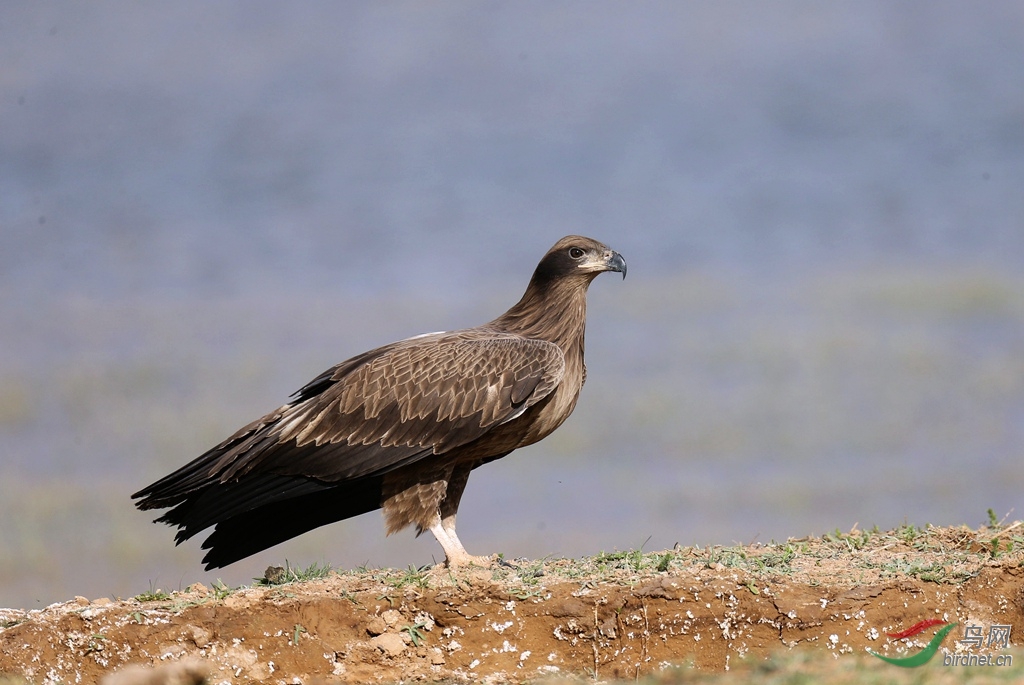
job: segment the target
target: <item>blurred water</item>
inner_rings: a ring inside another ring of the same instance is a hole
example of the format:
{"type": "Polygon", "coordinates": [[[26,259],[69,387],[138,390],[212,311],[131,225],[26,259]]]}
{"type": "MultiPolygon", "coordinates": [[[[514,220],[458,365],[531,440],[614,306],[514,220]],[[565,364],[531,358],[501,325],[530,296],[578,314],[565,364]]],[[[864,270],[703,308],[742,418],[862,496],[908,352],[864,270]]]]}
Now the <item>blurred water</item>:
{"type": "Polygon", "coordinates": [[[200,573],[198,544],[171,548],[172,534],[130,507],[127,494],[195,456],[335,362],[393,338],[485,322],[517,299],[538,257],[558,236],[575,231],[604,240],[627,256],[630,278],[594,282],[588,328],[589,381],[575,416],[549,440],[476,472],[461,509],[460,532],[472,552],[530,556],[583,554],[613,548],[776,539],[859,525],[979,523],[988,507],[1020,516],[1024,427],[1024,70],[1024,12],[1018,3],[645,3],[337,4],[178,3],[155,7],[61,3],[5,6],[0,29],[0,605],[33,607],[71,595],[129,594],[214,578],[243,583],[271,562],[421,565],[440,553],[429,537],[384,540],[377,515],[331,527],[212,575],[200,573]]]}

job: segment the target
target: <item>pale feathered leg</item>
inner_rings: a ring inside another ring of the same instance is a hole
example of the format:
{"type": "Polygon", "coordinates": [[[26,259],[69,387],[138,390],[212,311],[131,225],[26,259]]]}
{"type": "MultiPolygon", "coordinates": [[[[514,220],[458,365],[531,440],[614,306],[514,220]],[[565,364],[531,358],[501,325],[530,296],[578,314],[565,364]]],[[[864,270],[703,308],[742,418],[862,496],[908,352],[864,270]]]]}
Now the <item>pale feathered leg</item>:
{"type": "Polygon", "coordinates": [[[451,517],[451,530],[447,528],[439,515],[429,528],[445,552],[447,567],[452,568],[466,567],[472,565],[488,567],[492,564],[492,560],[488,557],[473,556],[468,553],[455,533],[454,526],[454,516],[451,517]]]}
{"type": "Polygon", "coordinates": [[[465,549],[458,537],[456,531],[456,513],[471,470],[470,465],[455,467],[449,479],[444,499],[440,504],[438,512],[438,520],[431,525],[430,529],[444,549],[449,567],[455,567],[472,565],[483,566],[489,566],[493,563],[490,557],[471,556],[465,549]]]}

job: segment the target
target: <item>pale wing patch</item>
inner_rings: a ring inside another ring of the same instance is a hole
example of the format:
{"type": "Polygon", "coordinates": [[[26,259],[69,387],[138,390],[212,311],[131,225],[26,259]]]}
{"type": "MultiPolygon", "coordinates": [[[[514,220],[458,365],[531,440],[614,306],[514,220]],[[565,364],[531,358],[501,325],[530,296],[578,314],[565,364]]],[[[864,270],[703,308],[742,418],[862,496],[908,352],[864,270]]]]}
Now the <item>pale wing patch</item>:
{"type": "Polygon", "coordinates": [[[448,333],[448,331],[437,331],[439,332],[426,333],[417,335],[404,339],[399,342],[405,342],[424,338],[432,336],[444,335],[448,333]]]}
{"type": "Polygon", "coordinates": [[[517,411],[503,420],[499,425],[507,423],[511,421],[520,417],[529,407],[524,403],[517,411]]]}

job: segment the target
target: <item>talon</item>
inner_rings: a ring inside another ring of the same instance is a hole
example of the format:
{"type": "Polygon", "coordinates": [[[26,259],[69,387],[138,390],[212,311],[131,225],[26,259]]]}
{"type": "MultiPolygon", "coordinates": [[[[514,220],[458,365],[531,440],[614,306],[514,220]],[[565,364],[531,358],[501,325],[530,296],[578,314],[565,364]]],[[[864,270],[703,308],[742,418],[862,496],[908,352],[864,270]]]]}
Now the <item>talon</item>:
{"type": "Polygon", "coordinates": [[[494,557],[465,555],[453,555],[446,558],[445,565],[450,569],[471,568],[469,567],[492,568],[495,564],[494,557]]]}

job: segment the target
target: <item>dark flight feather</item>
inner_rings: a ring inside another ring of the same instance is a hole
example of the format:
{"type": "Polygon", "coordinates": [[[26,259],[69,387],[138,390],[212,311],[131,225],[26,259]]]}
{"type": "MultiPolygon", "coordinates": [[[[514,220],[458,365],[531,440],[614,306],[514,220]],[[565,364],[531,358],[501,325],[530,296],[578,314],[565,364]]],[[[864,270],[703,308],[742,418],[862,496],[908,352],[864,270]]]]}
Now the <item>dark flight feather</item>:
{"type": "Polygon", "coordinates": [[[183,467],[132,495],[140,509],[169,508],[158,520],[178,527],[178,544],[212,525],[217,528],[205,542],[207,568],[225,565],[321,525],[383,507],[391,531],[410,524],[436,532],[450,563],[465,552],[454,533],[454,513],[469,470],[542,438],[560,425],[572,410],[586,374],[582,356],[586,287],[600,271],[625,271],[625,263],[618,254],[590,239],[569,235],[553,247],[539,265],[523,299],[505,315],[481,327],[419,336],[377,348],[332,367],[295,392],[288,403],[255,421],[183,467]]]}

